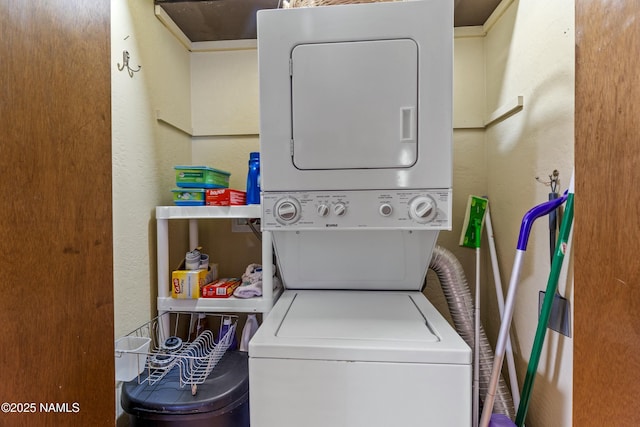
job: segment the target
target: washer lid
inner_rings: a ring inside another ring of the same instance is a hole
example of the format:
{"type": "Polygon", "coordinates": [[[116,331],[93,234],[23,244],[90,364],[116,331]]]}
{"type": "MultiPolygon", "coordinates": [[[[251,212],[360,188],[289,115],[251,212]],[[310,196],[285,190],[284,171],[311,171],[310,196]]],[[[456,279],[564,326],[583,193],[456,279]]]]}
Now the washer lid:
{"type": "Polygon", "coordinates": [[[431,331],[423,315],[410,297],[404,294],[367,293],[363,295],[352,292],[345,292],[344,295],[332,293],[309,294],[303,293],[296,296],[277,333],[276,337],[311,339],[327,339],[417,342],[436,342],[440,339],[431,331]]]}
{"type": "Polygon", "coordinates": [[[360,291],[325,291],[289,291],[285,292],[251,341],[249,348],[250,357],[392,362],[471,364],[471,351],[445,320],[420,292],[360,291]]]}

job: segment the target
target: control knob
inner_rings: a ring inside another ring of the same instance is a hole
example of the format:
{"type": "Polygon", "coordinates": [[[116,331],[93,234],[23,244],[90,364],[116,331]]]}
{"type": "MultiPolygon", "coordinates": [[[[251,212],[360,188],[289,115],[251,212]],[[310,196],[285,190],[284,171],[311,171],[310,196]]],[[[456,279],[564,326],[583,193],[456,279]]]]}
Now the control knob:
{"type": "Polygon", "coordinates": [[[382,203],[384,204],[380,205],[379,212],[382,216],[386,217],[390,216],[393,211],[393,207],[388,203],[382,203]]]}
{"type": "Polygon", "coordinates": [[[300,215],[300,204],[296,199],[292,198],[286,198],[278,201],[275,206],[274,211],[276,218],[280,223],[285,224],[290,224],[295,222],[299,219],[300,215]]]}
{"type": "Polygon", "coordinates": [[[329,207],[325,204],[320,204],[317,208],[317,214],[321,217],[326,217],[329,213],[329,207]]]}
{"type": "Polygon", "coordinates": [[[337,202],[339,203],[334,204],[333,209],[335,215],[339,216],[343,216],[346,214],[347,208],[345,204],[341,202],[337,202]]]}
{"type": "Polygon", "coordinates": [[[427,223],[433,220],[437,214],[436,203],[431,197],[427,196],[418,196],[411,201],[409,207],[409,214],[412,219],[420,223],[427,223]]]}

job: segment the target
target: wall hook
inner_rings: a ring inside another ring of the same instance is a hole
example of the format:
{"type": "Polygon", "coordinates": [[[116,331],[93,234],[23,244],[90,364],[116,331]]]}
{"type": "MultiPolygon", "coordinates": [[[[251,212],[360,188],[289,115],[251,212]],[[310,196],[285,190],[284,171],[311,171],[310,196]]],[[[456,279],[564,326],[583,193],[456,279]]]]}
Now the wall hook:
{"type": "Polygon", "coordinates": [[[544,181],[537,176],[535,178],[538,182],[551,187],[552,191],[552,192],[556,192],[559,184],[559,174],[558,170],[554,170],[551,175],[547,176],[549,177],[549,181],[544,181]]]}
{"type": "Polygon", "coordinates": [[[123,61],[122,66],[119,62],[117,65],[119,71],[123,71],[126,67],[126,69],[128,73],[131,78],[133,77],[134,73],[140,71],[141,67],[139,64],[137,69],[132,69],[129,65],[130,54],[127,50],[123,50],[123,61]]]}

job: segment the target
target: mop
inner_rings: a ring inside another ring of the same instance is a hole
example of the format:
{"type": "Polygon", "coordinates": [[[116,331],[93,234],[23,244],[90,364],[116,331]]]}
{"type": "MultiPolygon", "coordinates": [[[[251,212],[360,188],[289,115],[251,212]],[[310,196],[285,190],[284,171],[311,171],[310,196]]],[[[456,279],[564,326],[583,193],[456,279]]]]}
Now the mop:
{"type": "Polygon", "coordinates": [[[561,224],[558,243],[556,247],[541,312],[538,323],[531,355],[523,388],[522,396],[516,418],[516,426],[522,427],[527,413],[536,372],[539,362],[550,316],[561,270],[573,221],[574,201],[574,177],[572,176],[571,182],[569,187],[565,209],[561,224]]]}
{"type": "Polygon", "coordinates": [[[480,247],[481,243],[482,229],[485,219],[485,213],[487,209],[488,203],[487,199],[475,196],[469,196],[465,217],[465,227],[460,239],[460,246],[475,248],[476,258],[475,307],[474,361],[473,394],[473,425],[477,426],[479,415],[479,389],[480,331],[480,247]]]}
{"type": "Polygon", "coordinates": [[[561,197],[541,204],[529,210],[523,217],[518,240],[516,253],[512,270],[504,313],[502,320],[495,351],[492,373],[483,407],[482,416],[480,420],[480,427],[488,427],[492,417],[492,413],[498,381],[501,373],[507,342],[508,342],[511,322],[515,304],[515,296],[517,292],[518,283],[525,251],[526,250],[531,229],[534,222],[538,218],[546,215],[558,208],[566,200],[567,196],[566,194],[561,197]]]}

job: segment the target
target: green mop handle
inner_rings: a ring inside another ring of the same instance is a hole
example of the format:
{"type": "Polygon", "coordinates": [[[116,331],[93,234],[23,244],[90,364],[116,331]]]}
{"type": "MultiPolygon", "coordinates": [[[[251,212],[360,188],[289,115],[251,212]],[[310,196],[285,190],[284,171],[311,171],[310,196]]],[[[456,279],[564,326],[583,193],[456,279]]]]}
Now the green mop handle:
{"type": "Polygon", "coordinates": [[[554,297],[558,282],[572,225],[574,210],[574,192],[569,192],[567,198],[564,216],[563,217],[559,234],[559,243],[555,250],[545,295],[537,328],[531,356],[529,362],[519,406],[515,422],[518,427],[522,427],[528,410],[534,381],[541,354],[554,297]]]}

